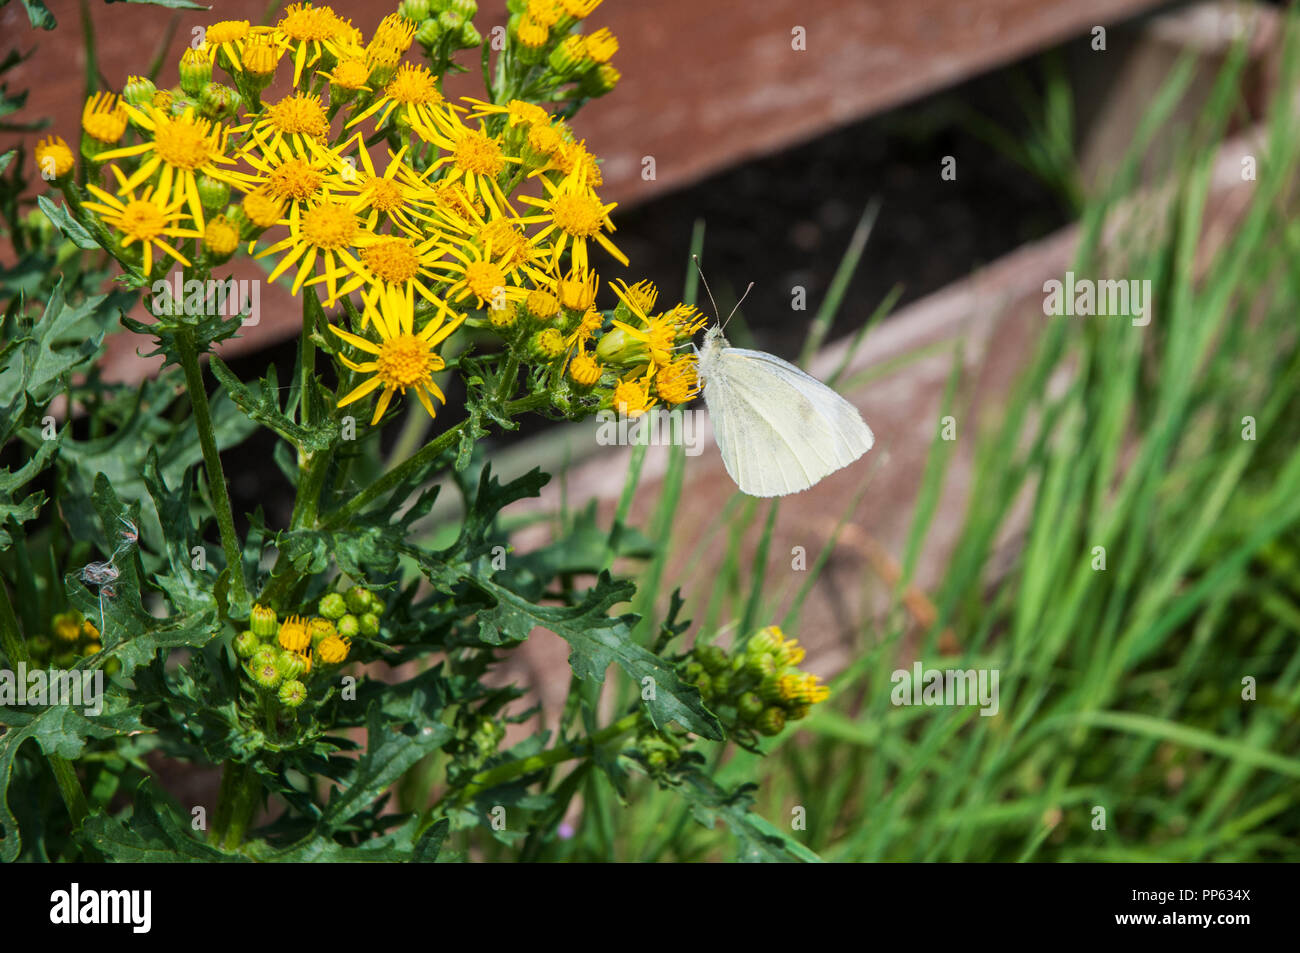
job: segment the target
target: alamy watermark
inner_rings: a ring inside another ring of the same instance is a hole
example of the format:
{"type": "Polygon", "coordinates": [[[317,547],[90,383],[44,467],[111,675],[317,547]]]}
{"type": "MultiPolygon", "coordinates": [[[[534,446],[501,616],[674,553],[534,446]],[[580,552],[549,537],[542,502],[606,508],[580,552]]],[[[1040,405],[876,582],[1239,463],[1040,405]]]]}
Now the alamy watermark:
{"type": "Polygon", "coordinates": [[[928,706],[980,706],[980,716],[993,716],[999,712],[999,681],[1000,673],[998,669],[927,669],[917,660],[910,671],[906,669],[895,670],[890,677],[894,686],[891,692],[891,702],[897,706],[923,705],[928,706]]]}
{"type": "Polygon", "coordinates": [[[243,326],[256,326],[260,321],[260,293],[261,281],[257,279],[185,280],[178,269],[166,279],[155,281],[152,286],[151,310],[158,316],[182,313],[193,316],[208,316],[241,317],[243,326]]]}
{"type": "Polygon", "coordinates": [[[596,438],[600,446],[648,445],[652,446],[681,445],[688,456],[696,456],[703,452],[703,422],[706,412],[702,409],[670,409],[654,407],[637,416],[631,416],[610,410],[599,411],[596,416],[598,424],[596,438]]]}
{"type": "Polygon", "coordinates": [[[16,670],[0,669],[0,707],[25,706],[46,706],[59,705],[82,709],[86,716],[99,716],[103,709],[104,672],[100,670],[28,669],[26,662],[19,662],[16,670]]]}
{"type": "Polygon", "coordinates": [[[1130,317],[1133,326],[1145,326],[1150,323],[1152,296],[1150,279],[1112,279],[1096,280],[1085,278],[1077,279],[1072,271],[1066,271],[1064,282],[1051,278],[1043,284],[1044,299],[1043,314],[1050,316],[1117,316],[1130,317]]]}

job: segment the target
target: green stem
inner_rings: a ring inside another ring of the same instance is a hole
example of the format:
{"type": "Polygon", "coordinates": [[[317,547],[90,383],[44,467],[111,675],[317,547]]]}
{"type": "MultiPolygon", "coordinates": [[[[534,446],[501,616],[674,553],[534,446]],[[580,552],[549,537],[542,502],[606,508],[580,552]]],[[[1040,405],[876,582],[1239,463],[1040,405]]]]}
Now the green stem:
{"type": "MultiPolygon", "coordinates": [[[[49,764],[72,822],[73,829],[79,828],[88,813],[88,805],[82,786],[70,761],[56,754],[45,754],[46,759],[49,764]]],[[[16,666],[30,660],[6,587],[0,583],[0,645],[11,665],[16,666]]]]}
{"type": "Polygon", "coordinates": [[[210,409],[192,331],[186,330],[176,336],[204,460],[215,513],[230,575],[231,590],[234,604],[243,607],[249,602],[243,573],[241,549],[235,529],[233,516],[224,473],[215,439],[210,409]]]}
{"type": "Polygon", "coordinates": [[[638,710],[622,718],[597,732],[584,741],[558,747],[533,756],[504,764],[476,775],[463,790],[459,798],[460,803],[466,802],[478,793],[519,777],[530,774],[555,764],[585,756],[597,747],[616,739],[636,728],[643,717],[643,712],[638,710]]]}
{"type": "Polygon", "coordinates": [[[215,820],[210,836],[211,842],[228,850],[235,850],[242,842],[245,834],[254,817],[259,803],[261,786],[256,774],[249,766],[233,761],[227,761],[224,768],[215,820]]]}

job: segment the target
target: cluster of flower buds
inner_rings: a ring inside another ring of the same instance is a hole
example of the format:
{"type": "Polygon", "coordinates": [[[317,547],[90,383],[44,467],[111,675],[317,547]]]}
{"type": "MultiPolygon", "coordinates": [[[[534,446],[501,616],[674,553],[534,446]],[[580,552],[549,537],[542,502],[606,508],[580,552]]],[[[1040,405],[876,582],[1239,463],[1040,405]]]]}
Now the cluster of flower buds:
{"type": "Polygon", "coordinates": [[[473,0],[403,0],[398,9],[399,16],[416,24],[414,39],[424,50],[427,56],[436,61],[441,47],[444,55],[452,51],[472,48],[482,45],[483,37],[471,21],[478,11],[478,4],[473,0]]]}
{"type": "Polygon", "coordinates": [[[351,640],[359,635],[372,637],[378,634],[383,604],[372,592],[355,585],[346,594],[328,593],[318,601],[318,616],[291,615],[281,621],[273,609],[259,605],[253,607],[250,617],[250,628],[239,634],[234,643],[234,651],[243,660],[246,673],[264,695],[273,693],[283,707],[292,709],[300,707],[308,698],[307,687],[313,675],[338,666],[347,661],[351,647],[351,640]]]}
{"type": "Polygon", "coordinates": [[[449,783],[456,785],[463,783],[479,771],[487,760],[496,753],[506,734],[505,724],[501,721],[483,714],[462,709],[463,715],[457,719],[457,737],[444,748],[455,757],[448,764],[447,774],[449,783]]]}
{"type": "MultiPolygon", "coordinates": [[[[79,659],[97,654],[102,650],[99,630],[77,610],[70,610],[53,615],[51,622],[52,636],[38,635],[28,640],[27,645],[34,664],[62,669],[72,669],[79,659]]],[[[109,659],[104,666],[104,670],[111,675],[121,668],[117,659],[109,659]]]]}
{"type": "Polygon", "coordinates": [[[829,688],[821,684],[816,676],[798,669],[806,653],[796,640],[786,638],[777,626],[769,626],[757,632],[731,655],[718,645],[698,645],[683,668],[686,679],[698,687],[705,702],[733,729],[748,729],[766,736],[778,735],[788,723],[806,717],[812,706],[829,698],[829,688]]]}

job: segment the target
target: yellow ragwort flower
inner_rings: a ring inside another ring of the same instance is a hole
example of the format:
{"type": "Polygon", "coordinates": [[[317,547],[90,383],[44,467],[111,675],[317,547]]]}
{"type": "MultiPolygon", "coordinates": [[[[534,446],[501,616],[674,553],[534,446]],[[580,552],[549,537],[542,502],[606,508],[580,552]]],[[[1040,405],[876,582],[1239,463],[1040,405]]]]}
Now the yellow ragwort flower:
{"type": "Polygon", "coordinates": [[[136,242],[142,243],[143,272],[147,275],[152,271],[154,246],[186,267],[190,266],[190,261],[166,242],[166,238],[202,238],[203,232],[180,227],[180,223],[186,216],[181,209],[183,198],[175,199],[169,203],[161,189],[156,193],[149,186],[138,199],[119,169],[113,165],[112,170],[121,185],[119,195],[125,195],[125,201],[92,184],[87,185],[88,190],[99,202],[84,202],[85,208],[95,212],[109,225],[122,233],[121,245],[124,249],[136,242]]]}
{"type": "Polygon", "coordinates": [[[294,85],[298,86],[304,66],[315,65],[324,52],[338,58],[343,51],[344,41],[351,39],[351,25],[327,6],[314,7],[309,3],[296,3],[289,6],[275,28],[280,45],[294,54],[294,85]]]}
{"type": "Polygon", "coordinates": [[[331,325],[333,332],[348,343],[371,356],[371,360],[357,364],[340,354],[342,362],[354,372],[372,375],[338,402],[340,408],[364,397],[380,387],[385,389],[376,404],[371,426],[378,424],[394,395],[411,388],[432,418],[436,413],[431,397],[445,403],[446,398],[431,376],[445,367],[444,359],[435,350],[464,320],[464,315],[455,315],[443,303],[437,314],[417,333],[414,329],[414,300],[412,290],[380,289],[365,304],[372,312],[372,321],[380,339],[378,343],[331,325]]]}
{"type": "Polygon", "coordinates": [[[355,269],[360,267],[350,249],[356,241],[361,227],[357,217],[348,204],[329,198],[309,207],[292,206],[287,221],[291,235],[257,253],[258,258],[285,252],[267,280],[274,281],[297,262],[298,268],[291,291],[296,296],[319,260],[322,265],[330,305],[337,301],[339,280],[347,275],[349,267],[355,269]]]}
{"type": "Polygon", "coordinates": [[[83,109],[82,124],[85,133],[98,142],[109,145],[118,143],[125,132],[128,120],[127,110],[115,94],[98,92],[88,98],[83,109]]]}
{"type": "Polygon", "coordinates": [[[43,179],[59,179],[70,173],[75,165],[75,157],[65,141],[60,136],[51,136],[37,142],[34,153],[34,159],[43,179]]]}
{"type": "Polygon", "coordinates": [[[558,186],[546,178],[542,179],[550,198],[543,199],[530,196],[521,196],[519,201],[542,209],[539,214],[524,217],[519,220],[525,223],[544,223],[544,227],[534,237],[539,239],[555,231],[559,233],[554,246],[552,261],[556,265],[566,247],[572,247],[572,260],[575,267],[586,270],[588,263],[588,240],[594,240],[625,267],[630,261],[605,234],[605,230],[615,230],[608,214],[618,203],[603,204],[588,184],[580,171],[564,178],[558,186]]]}

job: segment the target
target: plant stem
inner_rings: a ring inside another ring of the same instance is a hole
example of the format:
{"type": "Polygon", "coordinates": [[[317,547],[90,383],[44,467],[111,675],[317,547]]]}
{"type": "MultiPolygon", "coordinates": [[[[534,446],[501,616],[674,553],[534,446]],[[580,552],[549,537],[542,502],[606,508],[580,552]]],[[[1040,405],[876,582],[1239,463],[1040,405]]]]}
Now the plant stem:
{"type": "Polygon", "coordinates": [[[249,766],[233,761],[227,761],[224,768],[216,813],[210,839],[216,845],[231,851],[238,848],[256,812],[260,793],[260,783],[255,772],[249,766]]]}
{"type": "Polygon", "coordinates": [[[515,778],[535,772],[551,765],[585,756],[595,748],[621,736],[636,728],[643,716],[643,711],[637,710],[595,733],[584,741],[548,750],[536,755],[505,764],[479,774],[463,789],[458,800],[462,804],[478,793],[515,778]]]}
{"type": "Polygon", "coordinates": [[[240,607],[247,607],[248,597],[242,566],[242,553],[235,527],[223,469],[215,439],[208,400],[192,331],[186,330],[176,335],[206,469],[215,513],[230,575],[233,602],[240,607]]]}
{"type": "MultiPolygon", "coordinates": [[[[45,754],[72,822],[73,829],[79,828],[88,813],[88,804],[75,770],[69,760],[54,754],[45,754]]],[[[30,660],[6,587],[0,583],[0,645],[11,665],[15,666],[30,660]]]]}

